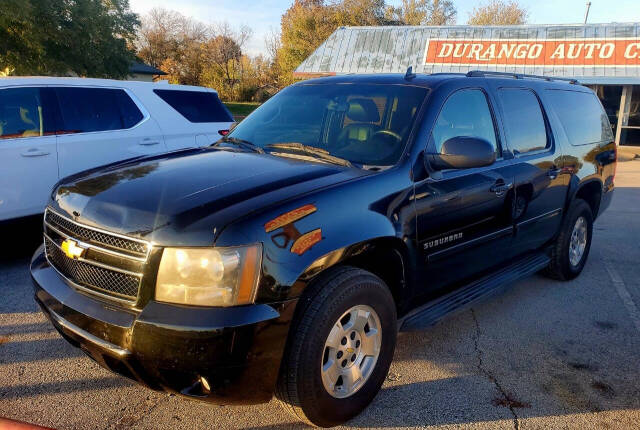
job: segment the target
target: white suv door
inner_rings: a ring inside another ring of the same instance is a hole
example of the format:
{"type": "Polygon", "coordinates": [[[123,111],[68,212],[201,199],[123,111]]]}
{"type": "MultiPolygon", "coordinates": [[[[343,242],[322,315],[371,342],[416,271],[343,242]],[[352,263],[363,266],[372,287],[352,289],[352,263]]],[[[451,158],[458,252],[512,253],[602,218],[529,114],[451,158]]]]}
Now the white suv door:
{"type": "Polygon", "coordinates": [[[57,136],[60,178],[85,170],[129,158],[166,152],[166,148],[160,128],[139,102],[135,101],[129,92],[123,89],[115,88],[67,86],[54,88],[59,103],[62,129],[57,136]]]}
{"type": "Polygon", "coordinates": [[[12,87],[0,89],[0,220],[42,213],[52,187],[58,181],[58,172],[55,128],[50,104],[51,94],[45,94],[46,89],[34,87],[12,87]]]}

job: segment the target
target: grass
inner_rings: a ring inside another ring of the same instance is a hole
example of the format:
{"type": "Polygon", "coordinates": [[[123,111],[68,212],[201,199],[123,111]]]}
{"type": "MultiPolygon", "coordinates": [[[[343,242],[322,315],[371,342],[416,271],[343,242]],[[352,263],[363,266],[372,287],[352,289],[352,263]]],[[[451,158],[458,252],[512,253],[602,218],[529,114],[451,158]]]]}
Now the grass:
{"type": "Polygon", "coordinates": [[[234,116],[245,116],[250,113],[261,104],[257,102],[224,102],[225,105],[230,111],[234,116]]]}

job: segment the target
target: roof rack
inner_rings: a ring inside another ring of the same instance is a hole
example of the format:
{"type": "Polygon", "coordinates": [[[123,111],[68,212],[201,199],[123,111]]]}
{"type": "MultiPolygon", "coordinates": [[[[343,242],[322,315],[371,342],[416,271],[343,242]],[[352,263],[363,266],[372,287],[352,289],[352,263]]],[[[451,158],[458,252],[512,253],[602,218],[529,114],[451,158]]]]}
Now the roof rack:
{"type": "Polygon", "coordinates": [[[468,77],[484,77],[489,76],[510,77],[516,79],[539,79],[549,81],[563,81],[567,82],[571,84],[579,85],[581,83],[576,79],[537,75],[502,72],[492,71],[472,70],[465,75],[468,77]]]}

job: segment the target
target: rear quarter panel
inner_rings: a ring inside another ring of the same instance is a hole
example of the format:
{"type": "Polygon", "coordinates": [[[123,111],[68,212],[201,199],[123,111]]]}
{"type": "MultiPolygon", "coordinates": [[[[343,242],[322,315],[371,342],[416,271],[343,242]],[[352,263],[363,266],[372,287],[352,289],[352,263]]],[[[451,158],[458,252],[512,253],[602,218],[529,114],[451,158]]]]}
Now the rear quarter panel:
{"type": "MultiPolygon", "coordinates": [[[[549,117],[554,135],[562,153],[562,171],[569,174],[569,183],[567,203],[567,208],[580,188],[588,183],[596,182],[602,189],[601,201],[610,201],[610,193],[614,190],[615,160],[616,146],[614,140],[588,144],[571,144],[558,113],[554,108],[548,95],[546,89],[567,89],[559,86],[568,84],[557,84],[553,86],[544,88],[539,91],[549,117]]],[[[589,88],[579,86],[568,89],[593,93],[589,88]]],[[[607,204],[600,204],[598,214],[593,215],[597,216],[606,208],[607,204]]]]}
{"type": "MultiPolygon", "coordinates": [[[[156,84],[137,89],[135,93],[150,113],[151,117],[158,125],[162,131],[167,149],[170,151],[193,147],[200,147],[209,145],[220,139],[219,130],[227,129],[231,126],[232,122],[199,123],[193,123],[189,121],[153,92],[154,89],[172,89],[170,85],[156,84]]],[[[187,90],[193,91],[198,89],[192,88],[187,90]]]]}

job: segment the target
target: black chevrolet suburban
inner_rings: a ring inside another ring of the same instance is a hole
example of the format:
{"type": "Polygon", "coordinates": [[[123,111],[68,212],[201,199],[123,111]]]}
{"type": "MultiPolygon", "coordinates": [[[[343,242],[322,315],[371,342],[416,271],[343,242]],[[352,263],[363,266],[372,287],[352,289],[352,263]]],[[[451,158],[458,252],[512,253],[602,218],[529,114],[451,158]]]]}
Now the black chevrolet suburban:
{"type": "Polygon", "coordinates": [[[595,93],[576,82],[531,76],[488,73],[417,75],[403,74],[326,77],[300,82],[279,92],[212,146],[134,159],[68,177],[55,186],[44,217],[44,242],[30,262],[36,301],[61,335],[104,367],[149,387],[216,403],[247,404],[269,401],[274,394],[295,417],[317,426],[332,426],[354,417],[370,403],[385,380],[392,359],[398,331],[419,330],[502,289],[518,279],[542,271],[555,279],[568,280],[580,275],[589,254],[594,220],[608,207],[613,193],[617,154],[610,123],[595,93]]]}

